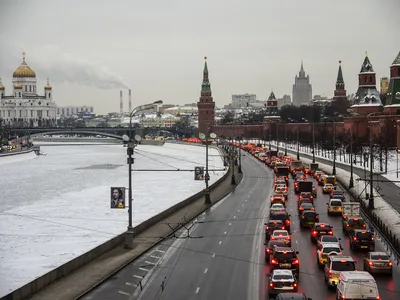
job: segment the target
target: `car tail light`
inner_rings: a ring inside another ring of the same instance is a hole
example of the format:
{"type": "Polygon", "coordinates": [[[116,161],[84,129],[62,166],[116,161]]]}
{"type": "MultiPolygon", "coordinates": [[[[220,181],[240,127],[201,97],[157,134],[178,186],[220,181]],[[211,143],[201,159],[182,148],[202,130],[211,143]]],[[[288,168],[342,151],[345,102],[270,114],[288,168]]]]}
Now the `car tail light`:
{"type": "Polygon", "coordinates": [[[299,260],[297,258],[295,261],[294,260],[292,264],[299,264],[299,260]]]}
{"type": "Polygon", "coordinates": [[[268,248],[266,249],[267,253],[271,253],[272,251],[272,250],[268,248]]]}
{"type": "Polygon", "coordinates": [[[269,228],[269,226],[266,226],[266,230],[270,229],[269,228]]]}
{"type": "Polygon", "coordinates": [[[274,240],[276,239],[275,236],[272,236],[271,239],[274,240]]]}
{"type": "Polygon", "coordinates": [[[281,226],[283,227],[280,229],[284,230],[285,228],[285,226],[281,226]]]}
{"type": "Polygon", "coordinates": [[[329,278],[332,278],[332,270],[330,268],[328,274],[329,272],[329,278]]]}
{"type": "Polygon", "coordinates": [[[363,227],[366,227],[366,224],[363,224],[363,227]]]}
{"type": "Polygon", "coordinates": [[[367,263],[370,265],[368,266],[373,266],[375,264],[372,262],[367,263]]]}
{"type": "Polygon", "coordinates": [[[287,225],[290,224],[290,220],[286,220],[286,223],[287,225]]]}
{"type": "Polygon", "coordinates": [[[274,287],[274,283],[272,281],[270,284],[270,287],[274,287]]]}
{"type": "Polygon", "coordinates": [[[313,231],[312,234],[313,236],[317,235],[317,231],[313,231]]]}
{"type": "Polygon", "coordinates": [[[377,296],[376,299],[379,300],[380,300],[380,296],[377,296]]]}
{"type": "Polygon", "coordinates": [[[349,227],[349,224],[346,224],[346,227],[349,227]]]}
{"type": "Polygon", "coordinates": [[[328,234],[331,235],[333,234],[333,231],[329,231],[328,234]]]}
{"type": "Polygon", "coordinates": [[[271,263],[274,264],[278,264],[278,261],[274,259],[272,259],[271,263]]]}
{"type": "Polygon", "coordinates": [[[371,240],[374,241],[374,237],[372,237],[371,240]]]}
{"type": "Polygon", "coordinates": [[[320,219],[319,218],[318,214],[317,216],[315,216],[316,219],[320,219]]]}
{"type": "Polygon", "coordinates": [[[290,240],[291,238],[291,236],[289,236],[286,238],[290,240]]]}
{"type": "Polygon", "coordinates": [[[294,287],[297,287],[297,284],[295,283],[291,285],[294,287]]]}
{"type": "Polygon", "coordinates": [[[391,266],[389,267],[393,266],[392,262],[390,262],[389,261],[388,266],[391,266]]]}
{"type": "Polygon", "coordinates": [[[358,238],[354,237],[353,240],[356,241],[357,239],[358,238]]]}

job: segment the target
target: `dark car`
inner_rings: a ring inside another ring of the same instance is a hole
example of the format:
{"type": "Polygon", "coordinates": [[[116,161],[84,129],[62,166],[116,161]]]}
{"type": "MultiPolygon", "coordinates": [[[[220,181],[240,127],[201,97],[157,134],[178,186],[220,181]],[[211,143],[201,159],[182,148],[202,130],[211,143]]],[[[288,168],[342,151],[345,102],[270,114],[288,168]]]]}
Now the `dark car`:
{"type": "Polygon", "coordinates": [[[375,249],[375,240],[374,235],[371,231],[367,230],[354,230],[350,235],[350,248],[353,250],[360,250],[366,249],[364,250],[374,251],[375,249]]]}
{"type": "Polygon", "coordinates": [[[312,227],[317,223],[319,222],[319,216],[317,212],[312,210],[304,210],[300,218],[300,227],[303,228],[308,227],[312,227]]]}
{"type": "Polygon", "coordinates": [[[270,261],[270,256],[272,253],[274,248],[277,247],[285,247],[287,246],[284,240],[271,240],[268,242],[264,243],[265,247],[265,261],[268,262],[270,261]]]}
{"type": "Polygon", "coordinates": [[[265,223],[265,240],[268,241],[269,241],[272,233],[276,230],[284,230],[285,228],[282,221],[280,220],[269,220],[268,223],[265,223]]]}
{"type": "Polygon", "coordinates": [[[308,210],[315,211],[315,208],[313,204],[311,203],[305,203],[303,202],[299,207],[298,209],[299,213],[300,216],[304,211],[310,211],[308,210]]]}
{"type": "Polygon", "coordinates": [[[343,224],[342,227],[345,234],[350,234],[355,230],[366,230],[366,225],[365,220],[360,217],[350,217],[352,218],[347,218],[343,220],[342,221],[343,224]]]}
{"type": "Polygon", "coordinates": [[[290,227],[291,223],[290,218],[290,214],[289,214],[286,212],[276,212],[271,214],[270,215],[270,220],[281,220],[284,224],[286,230],[290,232],[290,227]]]}
{"type": "Polygon", "coordinates": [[[276,203],[280,203],[284,205],[286,205],[285,200],[285,198],[283,194],[274,194],[271,198],[270,204],[271,206],[276,203]]]}
{"type": "Polygon", "coordinates": [[[313,205],[314,204],[313,200],[312,200],[308,198],[301,198],[303,199],[299,199],[297,205],[298,203],[298,208],[304,203],[309,203],[313,205]]]}
{"type": "Polygon", "coordinates": [[[294,249],[290,247],[275,247],[273,250],[272,254],[270,256],[270,271],[273,272],[273,270],[278,269],[288,269],[293,271],[293,272],[297,277],[298,279],[299,273],[299,268],[300,262],[297,256],[300,253],[294,249]]]}
{"type": "Polygon", "coordinates": [[[319,236],[324,235],[333,235],[332,225],[325,223],[315,223],[313,228],[311,230],[310,238],[312,242],[316,242],[319,236]]]}
{"type": "Polygon", "coordinates": [[[309,198],[309,199],[313,200],[314,196],[313,195],[311,192],[301,192],[299,196],[299,199],[305,198],[309,198]]]}
{"type": "Polygon", "coordinates": [[[313,299],[308,297],[303,293],[279,293],[275,298],[275,300],[311,300],[313,299]]]}
{"type": "Polygon", "coordinates": [[[345,193],[343,191],[335,190],[330,193],[330,198],[337,198],[342,200],[345,199],[345,193]]]}

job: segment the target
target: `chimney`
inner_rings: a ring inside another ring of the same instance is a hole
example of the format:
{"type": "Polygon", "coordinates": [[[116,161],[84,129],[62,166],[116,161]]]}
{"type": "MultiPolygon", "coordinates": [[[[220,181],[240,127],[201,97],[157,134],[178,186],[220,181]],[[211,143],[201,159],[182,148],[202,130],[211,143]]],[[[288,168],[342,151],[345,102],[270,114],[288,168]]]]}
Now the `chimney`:
{"type": "Polygon", "coordinates": [[[129,113],[131,113],[132,109],[131,94],[131,89],[129,89],[129,105],[128,103],[129,109],[129,113]]]}
{"type": "Polygon", "coordinates": [[[123,92],[121,89],[120,94],[120,113],[122,116],[123,112],[123,92]]]}

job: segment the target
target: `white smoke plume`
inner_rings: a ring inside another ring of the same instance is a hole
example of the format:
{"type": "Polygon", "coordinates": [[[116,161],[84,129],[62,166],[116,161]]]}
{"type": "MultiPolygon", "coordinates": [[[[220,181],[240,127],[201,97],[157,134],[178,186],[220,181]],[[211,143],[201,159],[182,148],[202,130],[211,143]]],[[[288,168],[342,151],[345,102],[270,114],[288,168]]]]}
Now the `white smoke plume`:
{"type": "Polygon", "coordinates": [[[101,89],[129,89],[129,87],[120,75],[109,70],[107,67],[96,61],[91,61],[82,57],[78,57],[74,55],[60,51],[57,46],[45,46],[40,49],[35,50],[32,54],[27,53],[27,63],[38,70],[36,73],[50,78],[51,82],[66,82],[101,89]]]}

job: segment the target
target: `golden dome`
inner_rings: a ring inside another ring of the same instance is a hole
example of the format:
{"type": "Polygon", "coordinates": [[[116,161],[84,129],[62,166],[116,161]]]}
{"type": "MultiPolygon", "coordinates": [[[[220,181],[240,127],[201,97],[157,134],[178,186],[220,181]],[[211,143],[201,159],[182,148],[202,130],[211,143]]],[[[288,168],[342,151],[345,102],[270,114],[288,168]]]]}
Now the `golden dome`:
{"type": "Polygon", "coordinates": [[[19,83],[15,83],[14,85],[14,89],[22,89],[22,85],[19,83]]]}
{"type": "Polygon", "coordinates": [[[36,74],[35,73],[27,64],[25,60],[25,52],[23,52],[23,61],[19,67],[14,71],[13,76],[13,77],[22,78],[36,78],[36,74]]]}
{"type": "Polygon", "coordinates": [[[51,90],[52,88],[52,87],[49,83],[49,78],[47,78],[47,83],[44,87],[45,90],[51,90]]]}

